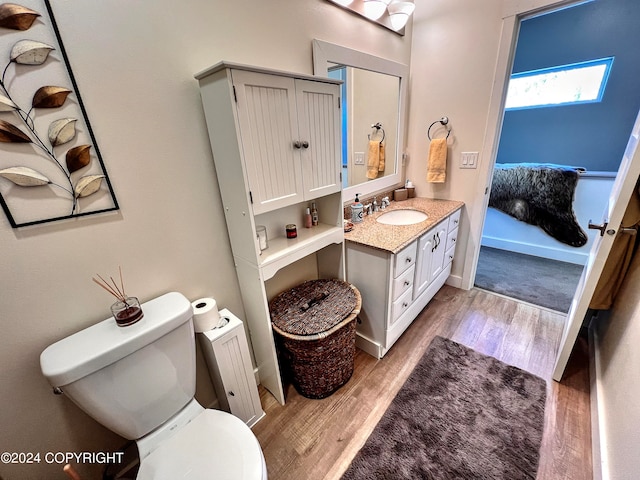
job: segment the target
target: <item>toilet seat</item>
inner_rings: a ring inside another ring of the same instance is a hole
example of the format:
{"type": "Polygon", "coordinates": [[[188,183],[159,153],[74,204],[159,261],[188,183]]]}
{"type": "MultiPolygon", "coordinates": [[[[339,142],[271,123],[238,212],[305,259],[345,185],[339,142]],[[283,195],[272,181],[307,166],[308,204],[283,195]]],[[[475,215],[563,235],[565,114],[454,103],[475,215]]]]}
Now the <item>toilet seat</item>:
{"type": "Polygon", "coordinates": [[[218,410],[206,409],[171,437],[165,441],[141,461],[137,480],[170,480],[181,479],[204,480],[208,479],[223,480],[266,480],[266,467],[259,443],[249,428],[238,418],[228,413],[218,410]]]}

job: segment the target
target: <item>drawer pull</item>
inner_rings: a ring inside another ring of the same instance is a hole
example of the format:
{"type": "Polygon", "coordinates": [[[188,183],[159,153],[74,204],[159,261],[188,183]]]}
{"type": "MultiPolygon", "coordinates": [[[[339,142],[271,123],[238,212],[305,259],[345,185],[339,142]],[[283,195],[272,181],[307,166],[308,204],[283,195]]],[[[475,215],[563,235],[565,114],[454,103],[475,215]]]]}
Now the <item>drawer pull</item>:
{"type": "Polygon", "coordinates": [[[228,394],[229,396],[234,397],[235,395],[233,391],[229,391],[228,394]]]}
{"type": "Polygon", "coordinates": [[[405,261],[407,262],[405,263],[409,263],[412,262],[412,258],[411,257],[407,257],[405,261]]]}
{"type": "Polygon", "coordinates": [[[458,218],[457,220],[456,218],[454,221],[454,225],[455,223],[457,225],[459,222],[458,218]]]}
{"type": "Polygon", "coordinates": [[[452,242],[454,242],[454,244],[456,240],[455,236],[453,239],[452,237],[452,242]]]}
{"type": "Polygon", "coordinates": [[[403,302],[402,307],[405,308],[409,305],[405,302],[403,302]]]}
{"type": "Polygon", "coordinates": [[[450,260],[451,260],[455,257],[453,255],[449,255],[450,260]]]}
{"type": "Polygon", "coordinates": [[[404,285],[405,286],[409,286],[410,284],[410,282],[405,280],[404,285]]]}

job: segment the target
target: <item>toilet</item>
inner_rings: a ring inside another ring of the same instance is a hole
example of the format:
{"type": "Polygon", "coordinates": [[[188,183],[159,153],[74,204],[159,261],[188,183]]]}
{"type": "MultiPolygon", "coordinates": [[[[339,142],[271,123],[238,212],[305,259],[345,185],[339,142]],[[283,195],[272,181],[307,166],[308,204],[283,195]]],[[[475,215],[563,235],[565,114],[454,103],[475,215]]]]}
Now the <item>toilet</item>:
{"type": "Polygon", "coordinates": [[[40,359],[42,372],[57,393],[61,391],[89,415],[106,427],[125,438],[136,441],[141,459],[137,478],[141,480],[166,479],[267,480],[267,471],[260,445],[250,429],[242,420],[226,412],[204,408],[194,398],[196,381],[195,344],[191,304],[181,293],[171,292],[143,304],[143,318],[132,326],[120,327],[110,318],[57,342],[43,350],[40,359]]]}

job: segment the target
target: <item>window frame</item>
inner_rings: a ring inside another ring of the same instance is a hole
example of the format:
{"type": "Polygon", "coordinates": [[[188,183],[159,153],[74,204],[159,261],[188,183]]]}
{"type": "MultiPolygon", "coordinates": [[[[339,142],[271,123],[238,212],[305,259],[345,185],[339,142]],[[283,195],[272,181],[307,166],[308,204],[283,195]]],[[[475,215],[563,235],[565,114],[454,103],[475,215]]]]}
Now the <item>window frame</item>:
{"type": "Polygon", "coordinates": [[[611,56],[592,60],[538,69],[515,73],[510,76],[507,86],[507,93],[505,97],[505,111],[521,110],[575,105],[597,103],[601,102],[607,85],[615,57],[611,56]],[[605,70],[601,78],[597,98],[586,100],[576,100],[557,103],[549,103],[523,106],[507,107],[509,87],[512,79],[542,75],[560,71],[567,71],[590,67],[600,65],[605,65],[605,70]]]}

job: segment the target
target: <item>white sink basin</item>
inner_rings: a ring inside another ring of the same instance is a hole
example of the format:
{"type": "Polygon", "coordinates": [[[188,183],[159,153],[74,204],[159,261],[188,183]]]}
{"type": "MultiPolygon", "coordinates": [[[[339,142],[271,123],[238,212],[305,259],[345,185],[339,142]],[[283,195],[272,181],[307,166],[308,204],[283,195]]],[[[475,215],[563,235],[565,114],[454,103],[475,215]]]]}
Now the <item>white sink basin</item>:
{"type": "Polygon", "coordinates": [[[422,222],[428,218],[428,215],[421,211],[406,209],[397,209],[383,214],[376,218],[376,222],[389,225],[410,225],[422,222]]]}

